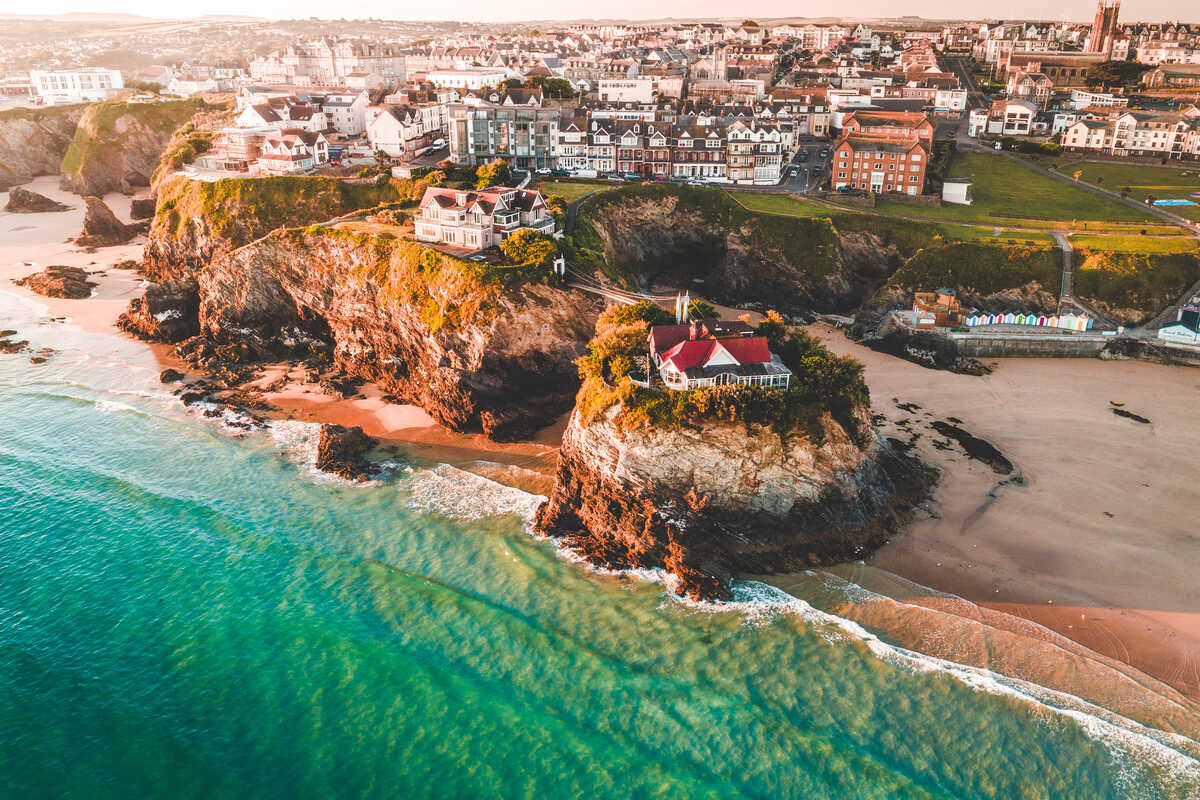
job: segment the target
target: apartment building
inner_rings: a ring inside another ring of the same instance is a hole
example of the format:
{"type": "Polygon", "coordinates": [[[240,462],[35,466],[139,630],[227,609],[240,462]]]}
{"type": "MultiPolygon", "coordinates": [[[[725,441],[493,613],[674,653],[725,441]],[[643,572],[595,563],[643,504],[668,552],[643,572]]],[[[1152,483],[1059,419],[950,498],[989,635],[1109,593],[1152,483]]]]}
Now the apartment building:
{"type": "Polygon", "coordinates": [[[1171,159],[1194,159],[1200,156],[1200,116],[1166,112],[1127,111],[1106,119],[1080,119],[1066,129],[1062,139],[1063,147],[1069,151],[1098,153],[1116,156],[1151,157],[1171,159]]]}
{"type": "Polygon", "coordinates": [[[43,104],[65,104],[103,101],[125,87],[120,70],[95,67],[72,70],[30,70],[30,80],[35,94],[43,104]]]}
{"type": "Polygon", "coordinates": [[[553,167],[558,140],[558,124],[559,112],[555,109],[528,107],[508,107],[487,103],[472,105],[457,103],[448,106],[449,156],[456,162],[473,166],[499,158],[505,159],[512,166],[532,169],[553,167]]]}
{"type": "Polygon", "coordinates": [[[915,137],[903,138],[850,134],[836,145],[831,165],[832,185],[834,190],[849,187],[878,194],[885,193],[921,194],[924,187],[929,154],[922,142],[915,137]]]}

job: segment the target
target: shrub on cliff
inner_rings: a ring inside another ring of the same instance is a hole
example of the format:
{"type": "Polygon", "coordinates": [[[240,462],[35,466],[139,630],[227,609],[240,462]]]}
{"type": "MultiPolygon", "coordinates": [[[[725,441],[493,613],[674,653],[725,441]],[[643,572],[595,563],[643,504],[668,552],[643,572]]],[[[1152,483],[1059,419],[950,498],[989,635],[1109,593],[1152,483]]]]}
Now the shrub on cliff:
{"type": "Polygon", "coordinates": [[[490,187],[508,185],[511,178],[511,171],[508,164],[505,160],[497,158],[486,164],[479,166],[476,171],[476,189],[485,189],[490,187]]]}
{"type": "Polygon", "coordinates": [[[196,113],[211,107],[200,98],[142,103],[110,101],[93,104],[80,122],[72,142],[63,157],[61,171],[64,176],[77,176],[91,163],[102,164],[113,155],[112,148],[120,146],[124,130],[117,122],[126,117],[140,124],[149,131],[164,135],[170,135],[196,113]]]}
{"type": "Polygon", "coordinates": [[[926,247],[920,250],[899,269],[881,290],[898,289],[913,291],[947,287],[985,295],[1021,287],[1035,282],[1046,288],[1057,289],[1061,274],[1061,251],[1057,248],[1029,246],[1004,246],[968,243],[948,243],[926,247]]]}

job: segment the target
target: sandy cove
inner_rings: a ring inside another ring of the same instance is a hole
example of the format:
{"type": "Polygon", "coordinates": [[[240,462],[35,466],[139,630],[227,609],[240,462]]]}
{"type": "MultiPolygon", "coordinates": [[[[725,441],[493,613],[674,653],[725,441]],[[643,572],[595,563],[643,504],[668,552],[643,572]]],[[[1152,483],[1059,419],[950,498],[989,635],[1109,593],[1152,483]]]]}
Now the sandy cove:
{"type": "MultiPolygon", "coordinates": [[[[924,608],[961,619],[988,620],[988,644],[980,650],[978,634],[961,634],[954,647],[924,640],[923,626],[869,603],[833,607],[907,645],[1013,674],[1029,667],[998,656],[995,637],[1015,629],[1026,639],[1059,634],[1121,664],[1129,664],[1192,697],[1200,697],[1200,591],[1195,582],[1200,559],[1189,513],[1200,507],[1191,469],[1200,455],[1200,429],[1190,420],[1200,371],[1133,362],[1057,359],[1005,359],[993,375],[980,378],[933,371],[857,346],[832,327],[812,326],[832,349],[864,361],[875,413],[884,415],[883,433],[907,441],[915,431],[914,452],[943,472],[934,501],[912,526],[865,565],[850,565],[827,572],[894,598],[899,591],[907,608],[924,608]],[[1024,483],[1013,483],[943,442],[927,423],[954,417],[964,429],[995,444],[1014,464],[1024,483]],[[1111,401],[1152,420],[1146,425],[1113,415],[1111,401]]],[[[5,290],[31,297],[90,332],[118,333],[114,319],[140,291],[141,279],[131,271],[110,269],[120,261],[140,258],[142,240],[88,254],[68,242],[82,227],[83,199],[58,191],[56,178],[40,178],[26,187],[72,206],[68,212],[0,215],[0,278],[5,290]],[[52,263],[84,267],[98,284],[90,300],[65,300],[40,297],[10,283],[52,263]]],[[[358,425],[409,456],[455,464],[513,484],[514,464],[519,488],[548,493],[562,421],[525,444],[497,444],[480,435],[454,434],[440,427],[419,408],[388,403],[376,387],[366,384],[354,398],[326,396],[295,367],[275,364],[254,382],[280,418],[358,425]]],[[[775,576],[770,581],[803,595],[805,576],[775,576]]],[[[121,219],[129,221],[129,198],[116,194],[105,199],[121,219]]],[[[163,367],[187,370],[164,346],[151,346],[163,367]]]]}
{"type": "MultiPolygon", "coordinates": [[[[141,260],[145,237],[139,237],[127,244],[88,252],[69,241],[81,231],[84,213],[83,198],[58,189],[58,176],[43,176],[22,187],[70,206],[68,211],[22,214],[3,211],[9,193],[0,193],[0,286],[4,291],[28,297],[47,307],[51,316],[62,316],[89,332],[127,336],[115,326],[117,317],[142,290],[143,279],[134,271],[112,268],[124,260],[141,260]],[[77,266],[84,269],[97,285],[89,299],[78,300],[44,297],[12,282],[51,265],[77,266]]],[[[364,384],[356,397],[336,398],[322,392],[317,384],[304,382],[304,371],[290,364],[268,365],[249,388],[262,389],[285,379],[280,386],[262,392],[262,399],[278,409],[265,415],[272,418],[362,426],[364,431],[408,456],[451,464],[488,475],[502,474],[523,489],[546,495],[551,489],[558,444],[567,415],[526,443],[496,443],[479,434],[456,434],[441,427],[420,407],[390,403],[383,399],[384,393],[372,384],[364,384]],[[493,469],[488,462],[519,467],[518,471],[493,469]]],[[[174,355],[172,346],[153,344],[149,346],[163,369],[173,368],[192,378],[202,377],[174,355]]],[[[114,193],[103,198],[121,221],[130,223],[130,196],[114,193]]],[[[147,190],[132,197],[148,197],[147,190]]]]}
{"type": "MultiPolygon", "coordinates": [[[[902,576],[920,586],[904,589],[904,602],[994,623],[993,610],[1034,622],[1104,656],[1153,676],[1193,699],[1200,699],[1200,544],[1192,516],[1200,506],[1195,470],[1200,449],[1200,429],[1194,414],[1200,370],[1132,361],[1108,362],[1095,359],[1001,359],[992,375],[977,377],[935,371],[858,346],[827,325],[812,328],[834,351],[862,360],[883,435],[914,442],[913,453],[942,472],[933,501],[907,530],[866,562],[831,571],[859,585],[892,595],[889,576],[902,576]],[[997,447],[1016,466],[1012,476],[1000,475],[927,427],[932,421],[948,419],[997,447]],[[1147,425],[1112,413],[1115,407],[1149,418],[1147,425]],[[961,604],[938,594],[944,592],[967,601],[961,604]],[[924,597],[919,587],[936,590],[924,597]]],[[[895,629],[901,641],[919,638],[918,631],[895,629]]],[[[791,578],[767,579],[786,588],[791,578]]]]}

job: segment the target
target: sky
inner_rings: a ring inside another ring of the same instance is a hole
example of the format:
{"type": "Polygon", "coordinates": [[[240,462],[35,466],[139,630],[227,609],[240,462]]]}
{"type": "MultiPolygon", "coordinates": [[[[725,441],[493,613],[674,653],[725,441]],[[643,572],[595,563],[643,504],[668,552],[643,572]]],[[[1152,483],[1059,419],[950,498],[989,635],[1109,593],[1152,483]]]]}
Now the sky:
{"type": "MultiPolygon", "coordinates": [[[[26,0],[0,0],[0,12],[21,14],[38,13],[97,12],[126,13],[157,17],[185,17],[200,14],[237,14],[274,18],[331,17],[406,19],[420,20],[439,19],[494,21],[533,19],[574,19],[601,16],[607,19],[637,19],[670,17],[705,17],[862,16],[866,17],[912,15],[934,18],[1032,18],[1083,21],[1093,17],[1096,0],[1061,0],[1052,4],[1042,0],[840,0],[836,2],[776,2],[769,0],[657,0],[649,3],[644,0],[540,0],[536,2],[481,0],[456,0],[450,3],[431,3],[426,0],[360,0],[334,5],[325,0],[209,0],[175,4],[150,0],[43,0],[32,8],[26,0]]],[[[1200,21],[1200,5],[1192,6],[1192,0],[1128,0],[1122,3],[1121,20],[1152,21],[1177,20],[1191,8],[1190,21],[1200,21]]]]}

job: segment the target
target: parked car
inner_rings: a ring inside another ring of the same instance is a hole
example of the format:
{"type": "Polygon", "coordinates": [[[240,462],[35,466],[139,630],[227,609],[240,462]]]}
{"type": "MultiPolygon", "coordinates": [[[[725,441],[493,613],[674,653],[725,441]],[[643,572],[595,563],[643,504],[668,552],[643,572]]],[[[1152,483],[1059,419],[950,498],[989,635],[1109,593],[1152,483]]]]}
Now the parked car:
{"type": "Polygon", "coordinates": [[[708,182],[702,179],[698,178],[693,178],[687,181],[687,185],[694,186],[707,186],[708,182]]]}
{"type": "Polygon", "coordinates": [[[640,174],[633,172],[625,172],[622,177],[627,180],[638,180],[642,178],[640,174]]]}
{"type": "Polygon", "coordinates": [[[802,150],[795,159],[797,163],[802,163],[808,161],[808,153],[802,150]]]}
{"type": "Polygon", "coordinates": [[[820,150],[820,158],[827,158],[830,153],[829,149],[827,147],[820,150]]]}
{"type": "Polygon", "coordinates": [[[625,178],[620,175],[615,174],[611,174],[607,176],[607,180],[617,183],[625,182],[625,178]]]}
{"type": "Polygon", "coordinates": [[[551,171],[551,174],[558,177],[562,177],[571,176],[572,172],[569,170],[563,169],[555,169],[551,171]]]}
{"type": "Polygon", "coordinates": [[[552,170],[545,167],[536,169],[536,173],[539,175],[552,175],[552,170]]]}
{"type": "Polygon", "coordinates": [[[648,178],[646,182],[651,183],[662,183],[666,180],[661,176],[653,176],[648,178]]]}

